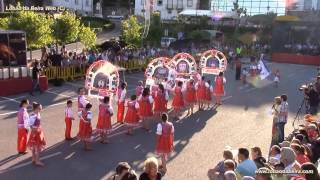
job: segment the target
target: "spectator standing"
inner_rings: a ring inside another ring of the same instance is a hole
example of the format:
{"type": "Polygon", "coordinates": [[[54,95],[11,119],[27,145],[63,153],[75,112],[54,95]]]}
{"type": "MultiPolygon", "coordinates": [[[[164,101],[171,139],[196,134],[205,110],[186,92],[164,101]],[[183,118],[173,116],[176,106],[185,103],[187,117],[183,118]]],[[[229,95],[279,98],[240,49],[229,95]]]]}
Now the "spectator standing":
{"type": "Polygon", "coordinates": [[[260,148],[258,147],[253,147],[251,150],[251,154],[252,158],[254,161],[258,169],[264,167],[265,167],[266,160],[263,156],[262,158],[262,152],[260,148]]]}
{"type": "MultiPolygon", "coordinates": [[[[209,169],[208,173],[208,177],[213,180],[219,179],[223,179],[223,176],[226,171],[225,161],[226,162],[228,160],[233,161],[233,168],[235,167],[235,163],[233,159],[234,159],[231,150],[224,150],[223,155],[223,160],[218,163],[213,169],[209,169]]],[[[227,164],[230,168],[230,165],[228,163],[227,164]]]]}
{"type": "Polygon", "coordinates": [[[37,60],[34,64],[34,65],[32,69],[32,89],[30,93],[33,97],[34,96],[33,92],[37,90],[40,92],[41,95],[42,93],[39,82],[40,78],[41,69],[40,64],[37,60]]]}
{"type": "Polygon", "coordinates": [[[140,175],[139,180],[161,180],[161,175],[158,171],[158,162],[156,158],[153,157],[149,157],[144,163],[144,172],[140,175]]]}
{"type": "Polygon", "coordinates": [[[126,162],[120,162],[116,168],[116,174],[112,176],[109,180],[122,180],[124,176],[128,173],[131,168],[129,164],[126,162]]]}
{"type": "Polygon", "coordinates": [[[238,156],[239,164],[236,169],[236,170],[242,177],[245,176],[252,176],[252,178],[255,174],[256,169],[257,171],[257,167],[254,161],[249,159],[249,153],[248,149],[244,148],[239,148],[238,152],[238,156]]]}
{"type": "Polygon", "coordinates": [[[287,100],[287,95],[283,94],[282,96],[281,94],[281,102],[279,116],[277,126],[279,134],[279,138],[278,139],[279,143],[283,142],[284,140],[285,135],[284,133],[284,129],[287,122],[288,114],[288,108],[289,108],[287,100]]]}

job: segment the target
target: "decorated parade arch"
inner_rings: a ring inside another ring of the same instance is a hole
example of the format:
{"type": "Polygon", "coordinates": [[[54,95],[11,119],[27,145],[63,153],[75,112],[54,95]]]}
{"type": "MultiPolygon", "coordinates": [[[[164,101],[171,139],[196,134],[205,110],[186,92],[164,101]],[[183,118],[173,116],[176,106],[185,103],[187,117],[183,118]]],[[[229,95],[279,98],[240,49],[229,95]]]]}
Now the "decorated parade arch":
{"type": "Polygon", "coordinates": [[[86,76],[85,86],[88,91],[88,96],[92,97],[96,97],[100,98],[106,96],[111,96],[115,95],[116,92],[119,85],[119,77],[118,68],[109,62],[107,61],[102,60],[100,61],[95,62],[88,68],[86,76]]]}
{"type": "Polygon", "coordinates": [[[217,75],[221,72],[223,72],[226,70],[227,66],[227,59],[223,53],[217,50],[213,49],[206,51],[201,55],[199,66],[201,71],[201,74],[210,74],[217,75]]]}

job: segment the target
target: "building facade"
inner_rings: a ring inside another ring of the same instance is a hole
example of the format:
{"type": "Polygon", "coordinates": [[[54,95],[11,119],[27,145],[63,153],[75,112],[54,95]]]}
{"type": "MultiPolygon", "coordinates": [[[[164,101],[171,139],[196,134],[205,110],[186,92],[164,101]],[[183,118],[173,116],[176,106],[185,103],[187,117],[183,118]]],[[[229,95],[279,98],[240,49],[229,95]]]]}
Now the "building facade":
{"type": "Polygon", "coordinates": [[[197,9],[199,6],[199,0],[135,0],[135,15],[144,16],[150,11],[151,12],[158,11],[160,12],[160,16],[162,20],[176,20],[178,16],[178,14],[184,10],[189,9],[197,9]]]}
{"type": "Polygon", "coordinates": [[[93,14],[93,0],[51,0],[50,4],[48,5],[55,6],[62,6],[73,10],[81,13],[90,15],[93,14]]]}

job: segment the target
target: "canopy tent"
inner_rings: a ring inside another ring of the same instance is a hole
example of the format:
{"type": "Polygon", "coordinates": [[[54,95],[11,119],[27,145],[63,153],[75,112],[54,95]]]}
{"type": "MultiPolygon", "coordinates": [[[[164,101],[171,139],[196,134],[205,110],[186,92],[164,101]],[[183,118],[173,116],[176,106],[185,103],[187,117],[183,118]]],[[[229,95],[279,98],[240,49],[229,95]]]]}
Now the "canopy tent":
{"type": "Polygon", "coordinates": [[[186,9],[179,13],[180,16],[188,16],[190,17],[205,16],[217,19],[224,19],[228,18],[233,19],[239,19],[239,18],[235,12],[230,12],[218,11],[202,10],[186,9]]]}

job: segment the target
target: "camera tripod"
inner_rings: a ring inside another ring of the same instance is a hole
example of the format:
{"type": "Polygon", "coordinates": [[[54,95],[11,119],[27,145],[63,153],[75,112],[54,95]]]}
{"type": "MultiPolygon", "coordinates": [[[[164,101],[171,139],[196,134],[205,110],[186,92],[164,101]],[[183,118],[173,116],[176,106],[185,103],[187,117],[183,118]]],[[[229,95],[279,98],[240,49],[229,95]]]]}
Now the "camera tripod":
{"type": "Polygon", "coordinates": [[[303,99],[296,114],[296,115],[292,124],[293,128],[296,129],[295,126],[296,121],[298,120],[298,123],[301,119],[302,114],[303,116],[302,112],[303,106],[305,109],[307,113],[309,109],[309,108],[306,98],[303,98],[303,99]]]}

